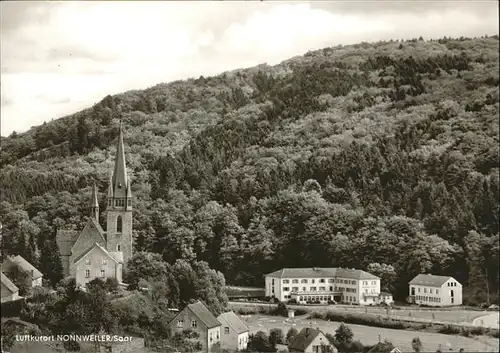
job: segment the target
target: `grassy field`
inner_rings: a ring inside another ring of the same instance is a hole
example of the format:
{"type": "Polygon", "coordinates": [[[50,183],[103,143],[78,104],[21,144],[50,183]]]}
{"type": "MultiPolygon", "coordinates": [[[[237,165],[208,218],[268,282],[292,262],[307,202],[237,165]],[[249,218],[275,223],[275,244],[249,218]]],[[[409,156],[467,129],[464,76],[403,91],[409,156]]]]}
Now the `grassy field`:
{"type": "MultiPolygon", "coordinates": [[[[402,351],[412,351],[411,344],[411,340],[415,337],[419,336],[423,344],[423,351],[436,351],[440,346],[443,351],[458,351],[461,347],[467,352],[499,352],[499,340],[488,337],[482,337],[470,338],[459,336],[453,336],[435,333],[407,331],[408,330],[397,330],[357,325],[349,325],[353,331],[355,340],[359,340],[366,345],[371,345],[375,344],[380,340],[387,339],[402,351]]],[[[259,331],[269,332],[272,328],[281,328],[285,334],[292,324],[287,322],[285,318],[259,315],[252,315],[243,318],[247,323],[251,333],[255,333],[259,331]]],[[[312,327],[321,329],[325,333],[333,333],[340,323],[318,320],[299,319],[294,321],[294,327],[299,330],[305,327],[312,327]]]]}
{"type": "MultiPolygon", "coordinates": [[[[464,310],[452,310],[448,311],[440,310],[433,311],[429,310],[423,310],[406,308],[397,310],[394,309],[389,311],[389,316],[422,319],[438,321],[450,323],[472,323],[474,319],[485,315],[485,312],[464,310]]],[[[386,316],[387,312],[385,308],[377,307],[359,307],[355,306],[349,307],[341,307],[331,306],[327,308],[318,308],[314,310],[319,312],[326,311],[351,312],[356,313],[366,313],[386,316]]]]}
{"type": "MultiPolygon", "coordinates": [[[[488,314],[487,312],[479,311],[455,309],[445,310],[422,310],[418,308],[402,308],[400,309],[393,309],[389,311],[389,315],[393,317],[422,319],[453,324],[466,323],[472,324],[475,319],[488,314]]],[[[288,305],[289,308],[298,308],[310,311],[311,312],[323,312],[330,311],[348,313],[365,313],[375,315],[387,316],[387,312],[385,308],[379,307],[367,307],[338,305],[320,306],[300,306],[288,305]]],[[[232,301],[231,306],[236,309],[244,307],[253,308],[262,304],[255,303],[233,302],[232,301]]]]}

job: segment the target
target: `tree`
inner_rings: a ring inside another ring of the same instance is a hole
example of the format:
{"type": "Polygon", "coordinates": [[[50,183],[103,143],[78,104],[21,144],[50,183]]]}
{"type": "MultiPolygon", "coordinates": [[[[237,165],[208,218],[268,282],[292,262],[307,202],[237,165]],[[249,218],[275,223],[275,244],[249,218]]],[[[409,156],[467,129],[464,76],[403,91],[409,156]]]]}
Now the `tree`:
{"type": "Polygon", "coordinates": [[[297,329],[293,327],[291,327],[288,331],[286,335],[286,339],[287,343],[290,343],[291,341],[298,333],[297,329]]]}
{"type": "Polygon", "coordinates": [[[266,334],[266,333],[262,331],[258,331],[258,332],[249,336],[249,339],[247,347],[247,351],[250,352],[276,352],[276,350],[274,346],[270,343],[269,338],[266,334]]]}
{"type": "Polygon", "coordinates": [[[284,342],[284,335],[282,330],[278,328],[274,328],[270,330],[269,337],[269,342],[273,345],[271,346],[276,347],[277,344],[283,344],[284,342]]]}
{"type": "Polygon", "coordinates": [[[419,352],[422,350],[422,343],[419,337],[414,337],[416,338],[413,338],[411,343],[413,351],[418,353],[419,352]]]}
{"type": "Polygon", "coordinates": [[[372,263],[367,266],[367,272],[372,274],[381,278],[381,290],[384,291],[392,292],[395,279],[397,275],[393,266],[392,265],[388,265],[384,263],[372,263]]]}
{"type": "Polygon", "coordinates": [[[351,343],[354,335],[350,327],[344,324],[344,323],[340,323],[342,324],[336,329],[334,337],[335,337],[335,341],[341,344],[351,343]]]}
{"type": "Polygon", "coordinates": [[[10,280],[18,287],[19,291],[19,295],[24,296],[28,295],[31,289],[31,279],[28,273],[17,266],[14,266],[6,273],[10,280]]]}

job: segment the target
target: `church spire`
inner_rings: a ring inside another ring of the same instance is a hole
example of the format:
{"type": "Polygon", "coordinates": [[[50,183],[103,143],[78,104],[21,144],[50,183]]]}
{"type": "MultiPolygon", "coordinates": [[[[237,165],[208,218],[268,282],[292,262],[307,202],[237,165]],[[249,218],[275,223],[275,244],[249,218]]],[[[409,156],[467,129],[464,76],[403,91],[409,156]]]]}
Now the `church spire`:
{"type": "Polygon", "coordinates": [[[120,120],[119,134],[117,147],[117,151],[114,170],[112,178],[112,182],[114,194],[114,198],[125,198],[127,195],[127,185],[128,185],[126,164],[124,147],[123,138],[123,132],[122,123],[120,120]]]}
{"type": "Polygon", "coordinates": [[[90,213],[89,216],[93,218],[98,222],[99,222],[99,207],[97,194],[98,194],[97,188],[94,181],[92,187],[91,196],[91,200],[89,209],[90,213]]]}

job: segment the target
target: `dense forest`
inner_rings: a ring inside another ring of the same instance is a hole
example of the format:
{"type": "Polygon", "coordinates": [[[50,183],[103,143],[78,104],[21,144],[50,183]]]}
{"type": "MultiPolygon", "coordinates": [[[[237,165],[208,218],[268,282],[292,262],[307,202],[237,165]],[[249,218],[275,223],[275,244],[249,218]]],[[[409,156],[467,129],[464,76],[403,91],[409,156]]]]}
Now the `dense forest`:
{"type": "Polygon", "coordinates": [[[86,219],[91,184],[95,179],[100,191],[101,210],[105,210],[107,185],[113,164],[119,119],[123,120],[128,168],[133,181],[135,250],[156,253],[172,266],[179,259],[207,262],[211,268],[223,273],[228,284],[263,286],[263,274],[285,267],[337,266],[370,269],[383,278],[383,286],[403,300],[408,293],[408,281],[418,273],[450,274],[463,283],[466,303],[498,302],[499,277],[499,43],[498,36],[477,38],[393,41],[332,47],[307,53],[274,66],[262,65],[214,76],[160,84],[149,89],[108,96],[90,108],[1,139],[2,147],[0,181],[1,192],[2,254],[19,254],[36,263],[54,285],[61,278],[53,264],[57,261],[56,230],[62,228],[81,229],[86,219]]]}

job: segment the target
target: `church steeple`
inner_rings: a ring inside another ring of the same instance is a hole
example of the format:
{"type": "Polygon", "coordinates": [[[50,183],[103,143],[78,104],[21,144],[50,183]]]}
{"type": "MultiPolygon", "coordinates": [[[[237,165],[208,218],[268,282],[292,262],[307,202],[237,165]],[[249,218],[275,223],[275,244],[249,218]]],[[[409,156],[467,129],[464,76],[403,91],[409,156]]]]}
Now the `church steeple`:
{"type": "Polygon", "coordinates": [[[98,193],[95,183],[93,183],[91,193],[91,197],[89,211],[89,216],[93,218],[98,222],[99,222],[99,207],[97,195],[98,193]]]}
{"type": "Polygon", "coordinates": [[[114,195],[115,198],[125,198],[127,195],[127,185],[128,187],[127,173],[125,155],[123,139],[123,132],[122,123],[120,120],[119,134],[117,147],[117,151],[114,170],[112,178],[112,182],[114,195]]]}
{"type": "Polygon", "coordinates": [[[107,223],[106,234],[107,238],[106,249],[112,252],[122,252],[124,264],[132,257],[133,250],[132,207],[132,201],[131,182],[127,175],[122,124],[120,120],[120,126],[114,170],[111,176],[108,191],[107,223]]]}

